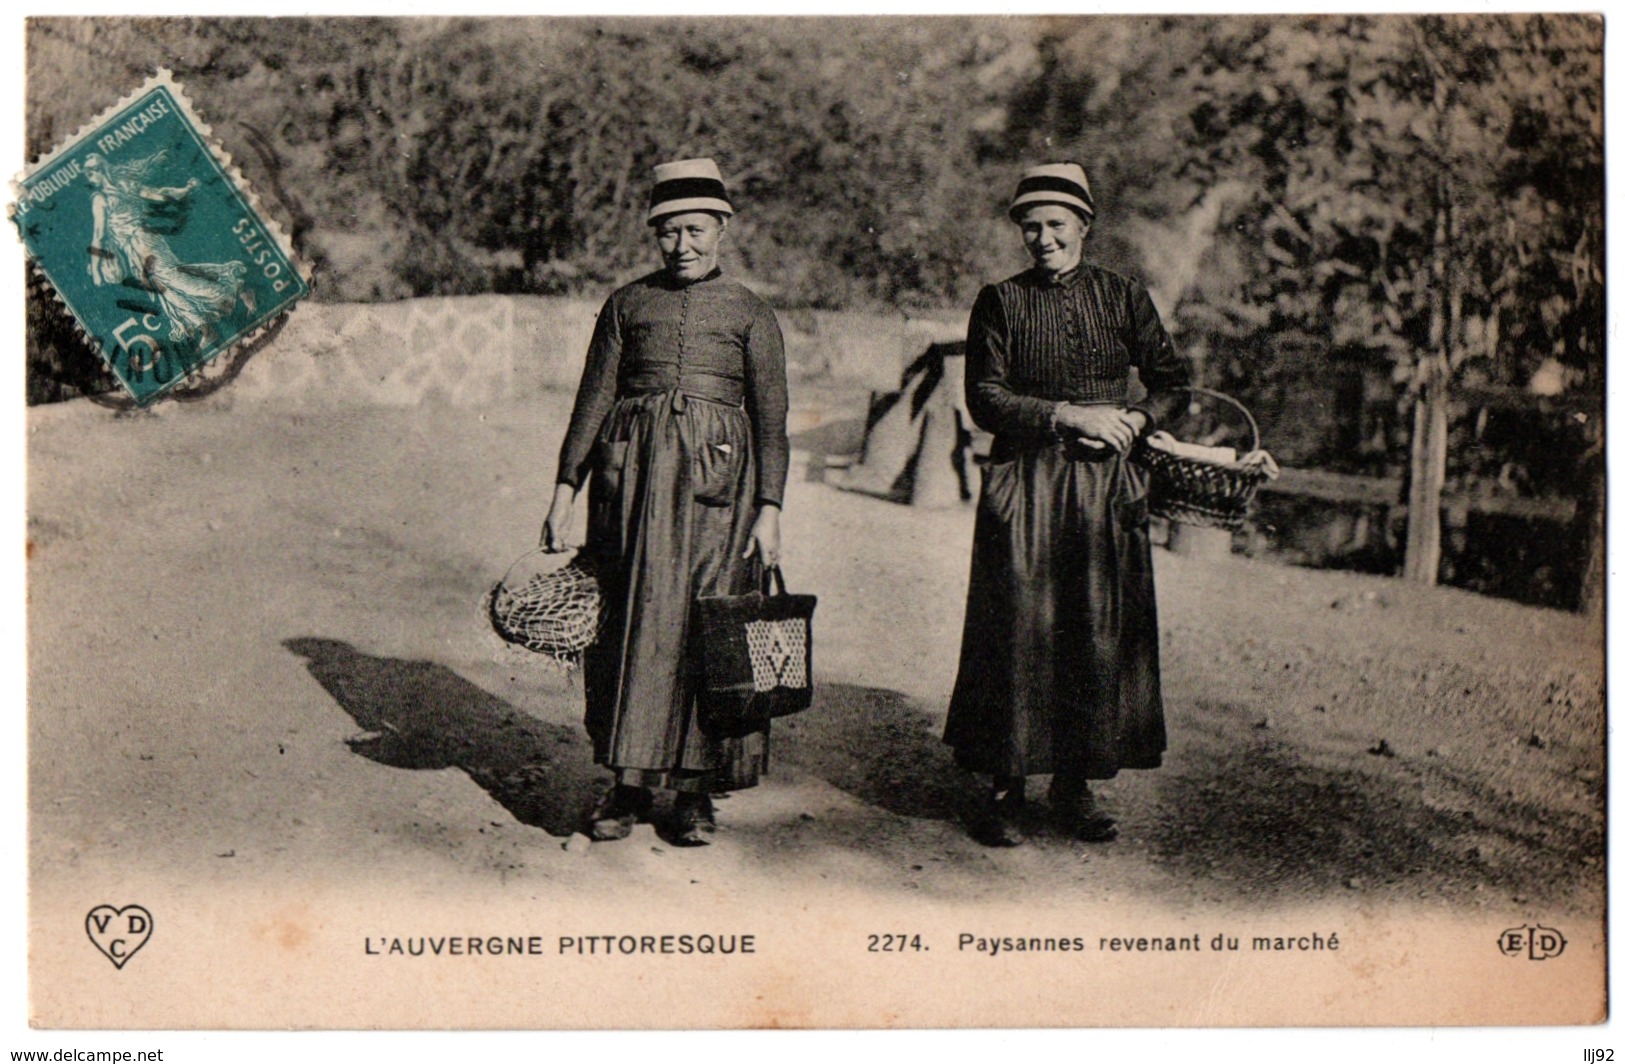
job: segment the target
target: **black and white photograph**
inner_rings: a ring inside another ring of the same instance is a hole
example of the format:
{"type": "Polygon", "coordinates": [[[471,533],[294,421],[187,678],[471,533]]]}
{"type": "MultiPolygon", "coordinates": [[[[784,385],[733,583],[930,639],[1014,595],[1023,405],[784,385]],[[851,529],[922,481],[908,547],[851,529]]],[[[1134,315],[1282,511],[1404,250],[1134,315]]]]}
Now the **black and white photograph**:
{"type": "Polygon", "coordinates": [[[28,1023],[62,1040],[76,1031],[1028,1028],[1577,1027],[1607,1020],[1604,22],[1600,14],[1460,14],[360,17],[40,16],[22,22],[24,142],[10,201],[26,334],[26,843],[28,1023]]]}

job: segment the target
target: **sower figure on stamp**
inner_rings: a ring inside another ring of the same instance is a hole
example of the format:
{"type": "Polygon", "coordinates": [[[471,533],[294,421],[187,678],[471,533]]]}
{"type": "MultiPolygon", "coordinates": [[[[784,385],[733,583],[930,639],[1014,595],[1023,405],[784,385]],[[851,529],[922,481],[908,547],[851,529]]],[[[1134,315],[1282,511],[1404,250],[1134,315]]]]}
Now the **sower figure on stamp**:
{"type": "Polygon", "coordinates": [[[148,175],[164,160],[162,153],[116,165],[95,152],[88,155],[83,165],[87,183],[94,191],[91,201],[93,225],[88,269],[95,285],[114,285],[129,281],[156,299],[169,326],[167,338],[175,342],[212,339],[218,322],[231,313],[243,292],[247,266],[241,261],[210,263],[180,261],[163,234],[174,224],[157,224],[152,216],[161,208],[182,205],[200,185],[194,176],[183,187],[148,186],[148,175]]]}
{"type": "Polygon", "coordinates": [[[704,845],[716,822],[710,794],[754,786],[767,765],[767,732],[727,740],[703,734],[696,716],[696,660],[689,629],[696,596],[741,594],[759,585],[763,567],[779,563],[779,518],[788,463],[787,396],[782,333],[770,307],[746,288],[720,275],[717,256],[733,210],[716,163],[701,158],[657,166],[648,217],[665,266],[613,293],[600,311],[558,466],[555,495],[541,538],[545,549],[566,550],[576,493],[590,472],[587,548],[595,558],[605,606],[604,634],[585,654],[586,723],[598,762],[614,769],[617,783],[591,815],[586,830],[597,840],[625,838],[650,811],[656,787],[675,791],[670,840],[679,845],[704,845]]]}
{"type": "Polygon", "coordinates": [[[1026,776],[1053,774],[1048,803],[1061,826],[1076,838],[1100,842],[1116,836],[1116,824],[1097,804],[1088,781],[1113,778],[1121,768],[1156,768],[1166,747],[1144,472],[1126,458],[1131,445],[1178,402],[1190,377],[1189,364],[1176,352],[1144,287],[1080,259],[1095,213],[1083,167],[1064,162],[1033,167],[1022,177],[1009,212],[1034,262],[1033,268],[981,291],[972,311],[967,340],[967,403],[974,421],[996,435],[978,506],[962,654],[944,735],[961,766],[992,777],[972,819],[973,835],[989,846],[1020,844],[1026,776]],[[1131,365],[1149,392],[1146,402],[1127,406],[1131,365]]]}

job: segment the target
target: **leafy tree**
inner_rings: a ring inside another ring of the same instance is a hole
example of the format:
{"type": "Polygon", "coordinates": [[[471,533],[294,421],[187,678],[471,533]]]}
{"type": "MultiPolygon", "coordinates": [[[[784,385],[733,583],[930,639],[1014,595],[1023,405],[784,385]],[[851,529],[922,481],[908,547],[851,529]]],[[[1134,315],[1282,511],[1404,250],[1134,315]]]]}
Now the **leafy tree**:
{"type": "MultiPolygon", "coordinates": [[[[1600,241],[1602,222],[1600,21],[1579,16],[1363,17],[1111,21],[1081,49],[1067,27],[1041,42],[1042,67],[1022,95],[1026,117],[1005,127],[1004,154],[1031,153],[1041,134],[1098,160],[1105,193],[1152,224],[1190,218],[1222,188],[1228,200],[1206,246],[1207,267],[1171,296],[1189,343],[1208,356],[1208,377],[1246,392],[1280,393],[1336,364],[1377,368],[1403,389],[1411,420],[1412,515],[1434,515],[1445,474],[1450,387],[1473,383],[1523,387],[1552,359],[1568,369],[1568,385],[1600,382],[1603,352],[1600,241]]],[[[1437,565],[1437,530],[1414,540],[1409,565],[1425,580],[1437,565]]],[[[1156,242],[1141,235],[1140,259],[1155,266],[1156,242]]],[[[1384,446],[1402,447],[1406,433],[1399,430],[1384,446]]]]}
{"type": "MultiPolygon", "coordinates": [[[[365,299],[482,291],[600,291],[650,264],[642,207],[650,167],[663,159],[704,153],[719,158],[740,202],[731,264],[782,306],[965,306],[978,285],[1022,264],[1000,209],[1021,163],[1075,157],[1088,165],[1102,211],[1093,238],[1099,258],[1144,276],[1207,381],[1239,393],[1277,427],[1274,444],[1294,461],[1368,472],[1414,469],[1412,513],[1432,513],[1451,452],[1457,476],[1577,493],[1571,457],[1595,443],[1596,420],[1582,434],[1538,423],[1495,443],[1496,428],[1450,422],[1450,397],[1494,388],[1597,392],[1603,368],[1601,21],[1570,15],[1409,17],[755,20],[30,19],[28,148],[43,152],[160,64],[172,67],[317,273],[320,298],[365,299]],[[1285,415],[1317,395],[1335,417],[1285,415]]],[[[34,361],[81,385],[85,368],[40,325],[30,331],[34,361]]],[[[1410,552],[1421,576],[1433,569],[1425,550],[1410,552]]]]}

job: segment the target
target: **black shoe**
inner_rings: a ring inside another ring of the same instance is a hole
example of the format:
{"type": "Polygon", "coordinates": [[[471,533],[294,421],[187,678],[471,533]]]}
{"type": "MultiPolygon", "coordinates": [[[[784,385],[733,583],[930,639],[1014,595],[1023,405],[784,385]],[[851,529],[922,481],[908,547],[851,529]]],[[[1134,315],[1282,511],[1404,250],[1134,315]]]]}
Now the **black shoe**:
{"type": "Polygon", "coordinates": [[[1022,786],[1017,786],[998,788],[988,791],[974,815],[971,830],[972,837],[985,846],[1006,848],[1020,845],[1026,840],[1019,823],[1025,810],[1025,795],[1022,786]]]}
{"type": "Polygon", "coordinates": [[[717,830],[717,824],[713,805],[710,795],[685,792],[679,792],[674,801],[670,843],[680,847],[696,847],[710,844],[709,836],[717,830]]]}
{"type": "Polygon", "coordinates": [[[1071,782],[1058,777],[1052,782],[1049,794],[1049,804],[1056,823],[1073,838],[1088,842],[1105,842],[1116,838],[1118,834],[1115,820],[1101,809],[1094,795],[1084,781],[1071,782]]]}
{"type": "Polygon", "coordinates": [[[600,801],[588,817],[587,834],[595,841],[612,841],[626,838],[630,835],[636,823],[646,818],[653,803],[653,793],[647,788],[616,784],[600,801]]]}

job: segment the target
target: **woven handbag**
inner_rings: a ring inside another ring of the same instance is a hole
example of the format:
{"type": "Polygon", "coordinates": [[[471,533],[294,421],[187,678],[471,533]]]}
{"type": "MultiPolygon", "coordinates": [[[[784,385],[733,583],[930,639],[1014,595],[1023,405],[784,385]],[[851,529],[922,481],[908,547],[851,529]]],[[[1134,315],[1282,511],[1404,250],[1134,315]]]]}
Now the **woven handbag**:
{"type": "Polygon", "coordinates": [[[532,550],[516,561],[487,595],[487,615],[495,632],[506,641],[539,653],[568,668],[579,664],[581,653],[596,641],[602,621],[602,598],[591,555],[581,551],[560,567],[554,555],[545,555],[540,548],[532,550]]]}
{"type": "MultiPolygon", "coordinates": [[[[1184,524],[1220,528],[1236,532],[1243,526],[1250,505],[1259,487],[1271,475],[1260,466],[1248,467],[1178,455],[1148,444],[1142,438],[1133,448],[1132,457],[1150,473],[1149,506],[1151,514],[1184,524]]],[[[1251,413],[1238,400],[1217,391],[1191,386],[1185,390],[1230,404],[1245,418],[1252,440],[1249,451],[1256,451],[1260,445],[1259,429],[1251,413]]]]}
{"type": "Polygon", "coordinates": [[[703,671],[698,707],[700,729],[708,735],[729,739],[764,730],[772,719],[807,709],[812,699],[812,618],[817,596],[786,593],[782,572],[774,566],[764,571],[760,590],[737,596],[701,596],[696,603],[697,656],[703,671]]]}

